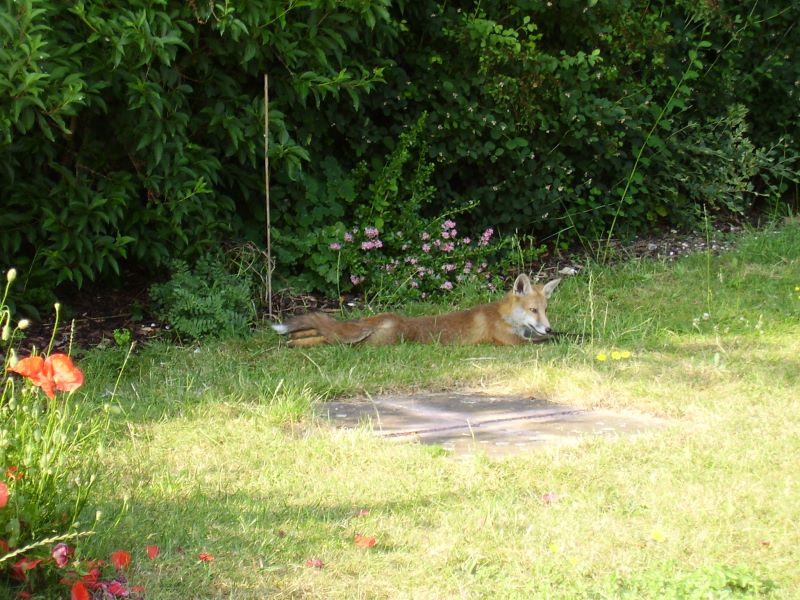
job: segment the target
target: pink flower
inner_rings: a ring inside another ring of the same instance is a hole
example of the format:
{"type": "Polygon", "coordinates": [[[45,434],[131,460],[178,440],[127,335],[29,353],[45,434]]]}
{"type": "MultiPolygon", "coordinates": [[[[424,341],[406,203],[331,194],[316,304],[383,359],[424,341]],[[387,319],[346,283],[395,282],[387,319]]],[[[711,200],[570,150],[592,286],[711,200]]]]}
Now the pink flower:
{"type": "Polygon", "coordinates": [[[478,245],[483,246],[487,246],[494,233],[494,230],[491,228],[487,228],[482,235],[478,245]]]}
{"type": "Polygon", "coordinates": [[[350,280],[353,286],[360,284],[363,280],[363,278],[353,274],[350,275],[350,280]]]}
{"type": "Polygon", "coordinates": [[[364,231],[366,236],[371,239],[378,237],[379,233],[378,229],[373,227],[366,227],[364,231]]]}
{"type": "Polygon", "coordinates": [[[455,270],[456,267],[455,264],[447,263],[448,264],[444,264],[442,268],[447,272],[451,272],[451,271],[455,270]]]}
{"type": "Polygon", "coordinates": [[[424,243],[421,248],[423,252],[428,253],[430,252],[431,248],[430,244],[424,243]]]}
{"type": "Polygon", "coordinates": [[[352,234],[348,232],[347,231],[344,235],[344,241],[348,243],[353,242],[353,238],[354,239],[352,234]]]}
{"type": "Polygon", "coordinates": [[[465,245],[469,245],[471,242],[471,238],[467,237],[466,237],[462,239],[462,243],[465,245]]]}
{"type": "Polygon", "coordinates": [[[341,244],[334,242],[329,245],[329,248],[336,251],[341,250],[341,244]]]}
{"type": "Polygon", "coordinates": [[[417,288],[419,287],[419,283],[415,280],[412,279],[409,283],[409,286],[412,288],[417,288]]]}
{"type": "Polygon", "coordinates": [[[426,232],[422,232],[421,236],[421,240],[425,241],[429,239],[430,239],[430,235],[426,232]]]}
{"type": "Polygon", "coordinates": [[[441,248],[442,251],[447,253],[452,252],[455,248],[455,246],[453,242],[449,242],[447,243],[442,245],[441,248]]]}
{"type": "Polygon", "coordinates": [[[452,290],[453,289],[453,285],[452,282],[448,281],[445,281],[440,287],[440,289],[448,290],[452,290]]]}
{"type": "Polygon", "coordinates": [[[105,590],[115,597],[129,597],[129,590],[120,582],[115,580],[110,582],[105,586],[105,590]]]}
{"type": "Polygon", "coordinates": [[[445,239],[449,239],[450,237],[450,232],[446,230],[445,229],[442,233],[442,238],[445,239]]]}
{"type": "Polygon", "coordinates": [[[456,227],[456,223],[454,221],[450,220],[446,220],[442,225],[443,230],[444,229],[453,229],[456,227]]]}
{"type": "Polygon", "coordinates": [[[65,543],[58,543],[52,548],[51,555],[55,562],[58,568],[63,568],[68,564],[74,552],[74,550],[65,543]]]}
{"type": "Polygon", "coordinates": [[[472,265],[471,261],[466,261],[464,265],[463,272],[468,275],[471,271],[473,265],[472,265]]]}

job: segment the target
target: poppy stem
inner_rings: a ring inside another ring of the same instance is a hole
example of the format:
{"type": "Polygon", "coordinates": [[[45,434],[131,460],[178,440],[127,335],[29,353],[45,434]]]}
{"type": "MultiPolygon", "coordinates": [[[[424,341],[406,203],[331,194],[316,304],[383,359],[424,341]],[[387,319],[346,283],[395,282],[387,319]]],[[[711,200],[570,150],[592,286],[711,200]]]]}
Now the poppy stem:
{"type": "Polygon", "coordinates": [[[55,319],[52,330],[51,337],[47,350],[46,355],[50,355],[53,346],[56,333],[58,329],[60,317],[60,302],[56,302],[54,305],[55,313],[55,319]]]}

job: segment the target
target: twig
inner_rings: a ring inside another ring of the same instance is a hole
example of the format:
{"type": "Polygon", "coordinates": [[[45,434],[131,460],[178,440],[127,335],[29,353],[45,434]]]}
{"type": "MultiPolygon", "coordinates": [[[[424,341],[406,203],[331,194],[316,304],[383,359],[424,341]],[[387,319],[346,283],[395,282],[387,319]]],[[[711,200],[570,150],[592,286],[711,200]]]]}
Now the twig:
{"type": "Polygon", "coordinates": [[[268,314],[269,318],[274,318],[272,302],[272,268],[271,245],[270,195],[269,174],[268,146],[269,106],[268,79],[267,74],[264,74],[264,148],[265,198],[266,222],[266,240],[267,262],[267,296],[268,314]]]}

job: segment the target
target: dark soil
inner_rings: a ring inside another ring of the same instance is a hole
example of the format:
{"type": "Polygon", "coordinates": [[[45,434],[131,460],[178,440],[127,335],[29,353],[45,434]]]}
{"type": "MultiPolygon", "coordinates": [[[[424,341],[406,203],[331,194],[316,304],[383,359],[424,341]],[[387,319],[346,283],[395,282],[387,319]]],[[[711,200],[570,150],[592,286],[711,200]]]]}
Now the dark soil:
{"type": "MultiPolygon", "coordinates": [[[[169,326],[153,317],[149,306],[146,280],[139,279],[125,284],[124,288],[109,288],[96,285],[61,293],[62,321],[54,340],[53,351],[67,351],[70,347],[80,349],[116,345],[114,331],[129,330],[131,341],[141,342],[157,338],[171,339],[169,326]]],[[[708,242],[705,234],[681,234],[673,229],[657,235],[637,239],[632,243],[624,245],[618,242],[612,244],[612,260],[619,261],[634,258],[651,258],[671,260],[692,253],[705,251],[707,247],[715,254],[729,248],[728,241],[716,241],[725,238],[721,225],[708,242]]],[[[547,280],[557,276],[577,275],[590,258],[587,250],[577,249],[570,252],[552,252],[545,255],[538,264],[531,265],[531,271],[538,274],[540,280],[547,280]]],[[[312,310],[334,310],[340,307],[341,301],[353,306],[352,299],[336,300],[319,296],[294,294],[289,290],[273,294],[273,312],[279,316],[312,310]]],[[[18,345],[20,354],[28,354],[34,346],[40,352],[48,348],[54,323],[52,317],[33,323],[25,332],[25,339],[18,345]]],[[[739,226],[724,225],[724,233],[739,231],[739,226]]],[[[267,320],[266,309],[262,317],[267,320]]]]}

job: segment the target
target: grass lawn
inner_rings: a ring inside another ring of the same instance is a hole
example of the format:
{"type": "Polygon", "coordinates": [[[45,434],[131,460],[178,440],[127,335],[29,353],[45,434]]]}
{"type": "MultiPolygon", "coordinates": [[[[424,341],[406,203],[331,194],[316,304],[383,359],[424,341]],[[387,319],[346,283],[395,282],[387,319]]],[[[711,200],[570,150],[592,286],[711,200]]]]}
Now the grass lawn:
{"type": "MultiPolygon", "coordinates": [[[[723,256],[696,255],[670,264],[641,260],[610,268],[592,267],[562,283],[551,300],[549,316],[556,329],[586,333],[586,340],[509,348],[429,346],[287,349],[266,326],[246,340],[182,348],[156,344],[138,350],[129,360],[112,401],[116,411],[97,493],[106,522],[119,518],[117,529],[103,528],[85,544],[96,557],[124,547],[135,555],[128,579],[144,586],[150,599],[225,598],[657,598],[800,597],[800,291],[800,227],[796,222],[775,230],[745,234],[723,256]],[[453,458],[439,448],[377,440],[367,431],[334,431],[311,417],[310,405],[330,398],[411,389],[464,389],[527,394],[577,406],[632,409],[670,418],[668,428],[633,438],[591,440],[580,445],[498,460],[453,458]],[[597,354],[630,350],[630,359],[598,361],[597,354]],[[376,546],[362,549],[353,542],[357,533],[376,538],[376,546]],[[162,553],[150,561],[144,546],[158,545],[162,553]],[[555,503],[542,501],[546,492],[558,494],[555,503]],[[199,561],[201,551],[214,555],[214,561],[199,561]],[[317,558],[323,568],[305,564],[317,558]]],[[[86,402],[108,402],[124,357],[121,351],[92,351],[81,363],[87,375],[86,402]]]]}

